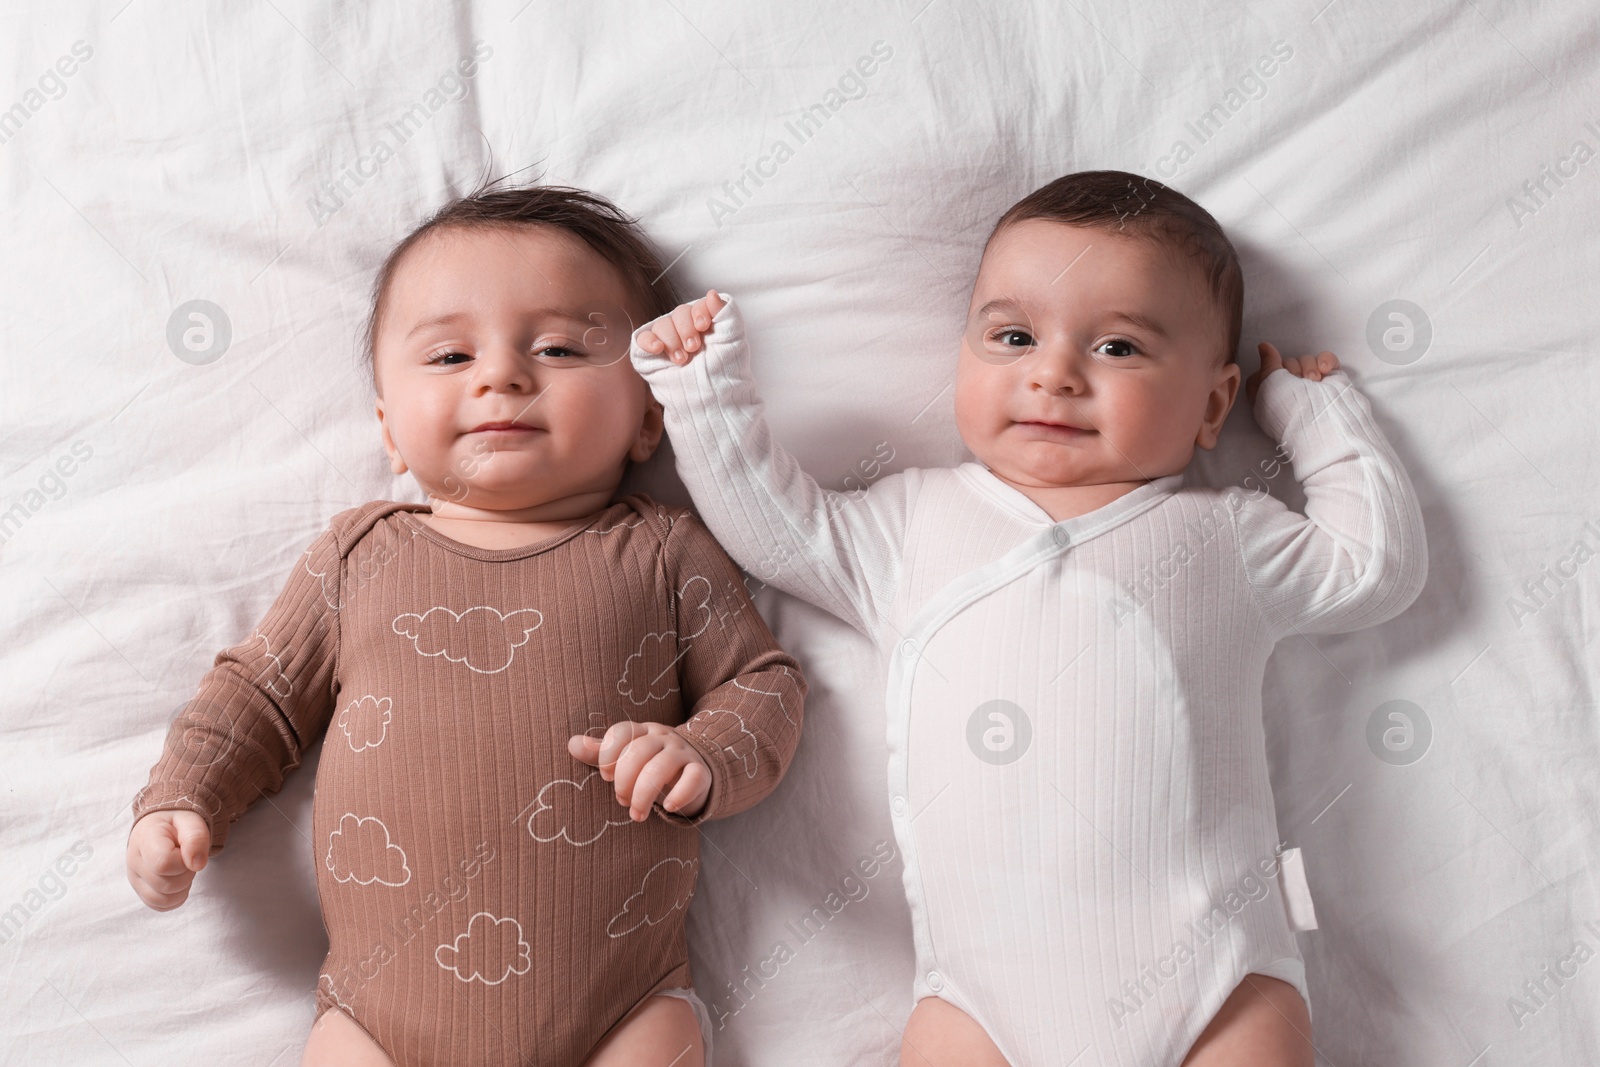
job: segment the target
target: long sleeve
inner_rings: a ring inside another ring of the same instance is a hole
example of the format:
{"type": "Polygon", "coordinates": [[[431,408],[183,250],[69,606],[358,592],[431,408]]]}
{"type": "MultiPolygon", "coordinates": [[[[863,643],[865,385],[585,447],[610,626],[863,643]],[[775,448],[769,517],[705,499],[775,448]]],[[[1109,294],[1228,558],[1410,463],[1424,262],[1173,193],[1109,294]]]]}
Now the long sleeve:
{"type": "Polygon", "coordinates": [[[714,779],[703,809],[691,818],[669,813],[657,802],[653,809],[668,820],[692,825],[744,811],[768,795],[778,785],[798,746],[807,687],[796,661],[780,648],[749,596],[738,569],[699,521],[686,512],[675,520],[664,546],[664,560],[675,604],[678,679],[684,699],[694,709],[686,722],[676,728],[706,761],[714,779]]]}
{"type": "Polygon", "coordinates": [[[193,809],[206,819],[210,833],[210,855],[220,852],[232,823],[259,797],[279,791],[285,775],[299,765],[306,750],[325,732],[334,704],[339,621],[340,553],[332,527],[320,534],[296,563],[276,600],[247,640],[219,652],[192,700],[172,719],[161,756],[132,804],[134,821],[154,810],[193,809]]]}
{"type": "Polygon", "coordinates": [[[822,490],[773,439],[752,376],[743,323],[736,303],[723,293],[726,304],[716,315],[704,350],[683,367],[644,352],[634,341],[629,355],[665,410],[665,425],[677,458],[677,467],[705,524],[743,569],[764,582],[824,609],[869,635],[876,632],[893,598],[907,516],[909,482],[904,475],[887,475],[864,491],[849,493],[822,490]]]}
{"type": "Polygon", "coordinates": [[[1345,632],[1380,623],[1402,612],[1419,594],[1428,573],[1421,510],[1403,467],[1372,416],[1368,402],[1341,370],[1313,383],[1284,371],[1266,377],[1256,397],[1256,416],[1267,433],[1282,443],[1306,495],[1306,515],[1296,514],[1268,495],[1247,501],[1236,513],[1244,570],[1268,620],[1283,633],[1345,632]]]}

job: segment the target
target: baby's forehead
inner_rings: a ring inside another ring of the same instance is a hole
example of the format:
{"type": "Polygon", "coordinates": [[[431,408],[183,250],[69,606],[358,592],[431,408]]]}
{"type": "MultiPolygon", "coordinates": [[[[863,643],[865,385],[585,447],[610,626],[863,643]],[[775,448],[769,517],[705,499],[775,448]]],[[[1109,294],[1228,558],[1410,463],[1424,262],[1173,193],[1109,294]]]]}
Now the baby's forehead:
{"type": "Polygon", "coordinates": [[[1195,311],[1195,304],[1213,305],[1203,264],[1186,250],[1179,239],[1159,232],[1121,231],[1116,227],[1078,226],[1037,218],[1013,223],[996,233],[984,250],[969,307],[971,313],[994,309],[999,304],[1038,305],[1099,304],[1138,301],[1148,305],[1195,311]]]}
{"type": "Polygon", "coordinates": [[[561,309],[582,315],[599,308],[618,309],[627,317],[643,322],[637,298],[625,273],[576,234],[557,226],[540,223],[448,225],[422,235],[396,264],[390,280],[388,300],[392,314],[405,299],[441,296],[480,306],[507,303],[561,309]]]}
{"type": "Polygon", "coordinates": [[[415,280],[443,271],[490,274],[502,271],[506,264],[549,277],[549,266],[564,267],[563,273],[602,271],[612,267],[579,237],[562,228],[542,223],[476,223],[442,225],[419,236],[395,265],[394,281],[415,280]]]}

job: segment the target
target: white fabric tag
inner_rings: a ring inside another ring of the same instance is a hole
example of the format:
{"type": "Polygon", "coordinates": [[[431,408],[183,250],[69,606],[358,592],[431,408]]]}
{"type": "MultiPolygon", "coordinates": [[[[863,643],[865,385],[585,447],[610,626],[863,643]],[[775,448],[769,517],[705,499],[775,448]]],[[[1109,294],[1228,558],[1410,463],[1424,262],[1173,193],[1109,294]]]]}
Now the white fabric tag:
{"type": "Polygon", "coordinates": [[[1296,931],[1308,931],[1318,929],[1314,906],[1307,883],[1303,858],[1299,847],[1282,850],[1279,856],[1279,882],[1291,928],[1296,931]]]}

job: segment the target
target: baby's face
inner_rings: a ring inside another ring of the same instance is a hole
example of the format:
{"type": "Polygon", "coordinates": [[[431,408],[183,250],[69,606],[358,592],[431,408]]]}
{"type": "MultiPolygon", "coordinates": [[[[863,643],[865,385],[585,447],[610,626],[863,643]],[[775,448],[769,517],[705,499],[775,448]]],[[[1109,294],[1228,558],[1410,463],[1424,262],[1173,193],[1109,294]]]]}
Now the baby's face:
{"type": "Polygon", "coordinates": [[[1221,362],[1224,323],[1198,268],[1146,240],[1044,220],[1026,220],[997,233],[984,256],[974,288],[956,378],[956,424],[965,443],[991,470],[1014,485],[1044,488],[1138,482],[1183,471],[1196,447],[1212,448],[1238,386],[1239,366],[1221,362]]]}
{"type": "Polygon", "coordinates": [[[383,440],[396,474],[409,469],[431,497],[499,511],[533,507],[615,491],[629,460],[642,461],[653,452],[662,434],[661,408],[628,360],[633,301],[620,273],[581,240],[553,227],[520,225],[513,228],[444,229],[423,238],[404,255],[391,280],[385,311],[373,341],[383,440]]]}

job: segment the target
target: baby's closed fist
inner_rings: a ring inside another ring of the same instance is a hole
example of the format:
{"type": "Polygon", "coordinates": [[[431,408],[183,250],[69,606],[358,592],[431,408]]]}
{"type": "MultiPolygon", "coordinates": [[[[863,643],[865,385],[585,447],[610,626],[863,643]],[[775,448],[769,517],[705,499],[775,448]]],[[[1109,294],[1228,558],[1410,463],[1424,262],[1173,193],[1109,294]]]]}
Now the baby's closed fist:
{"type": "Polygon", "coordinates": [[[1270,343],[1263,342],[1257,346],[1261,359],[1260,369],[1246,380],[1247,399],[1253,403],[1260,386],[1267,376],[1280,369],[1286,370],[1293,375],[1317,382],[1340,368],[1338,357],[1332,352],[1325,350],[1317,354],[1298,357],[1282,357],[1278,349],[1270,343]]]}
{"type": "Polygon", "coordinates": [[[129,837],[126,858],[129,881],[141,899],[152,909],[165,912],[179,906],[187,899],[195,874],[207,864],[211,842],[207,823],[200,814],[188,810],[162,810],[145,815],[137,821],[129,837]]]}
{"type": "Polygon", "coordinates": [[[656,799],[664,794],[661,805],[668,811],[691,818],[706,804],[712,782],[711,772],[698,752],[675,730],[660,723],[624,721],[613,724],[600,739],[578,733],[569,739],[569,750],[576,759],[598,768],[603,779],[614,782],[618,802],[628,807],[631,820],[644,821],[656,799]]]}
{"type": "Polygon", "coordinates": [[[726,305],[715,289],[708,291],[705,297],[680,305],[671,312],[652,321],[638,336],[638,344],[643,350],[652,354],[669,356],[675,364],[686,364],[703,346],[703,336],[712,331],[712,318],[726,305]]]}

